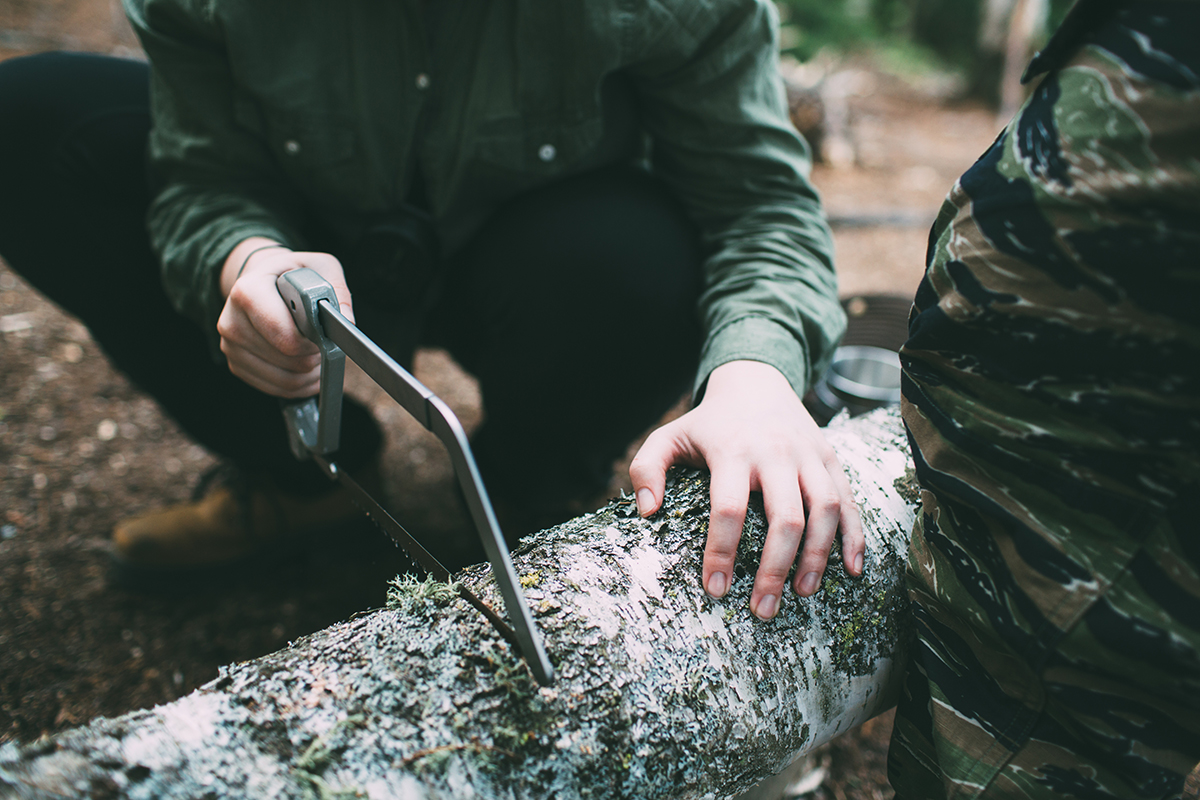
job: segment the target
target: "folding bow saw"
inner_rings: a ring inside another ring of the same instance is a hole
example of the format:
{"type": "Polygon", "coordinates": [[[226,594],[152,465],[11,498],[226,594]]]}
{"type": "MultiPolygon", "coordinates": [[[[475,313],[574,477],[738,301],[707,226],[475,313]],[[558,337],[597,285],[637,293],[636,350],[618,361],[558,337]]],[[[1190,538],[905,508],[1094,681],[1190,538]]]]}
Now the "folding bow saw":
{"type": "Polygon", "coordinates": [[[339,447],[345,357],[349,357],[405,410],[440,439],[450,455],[458,481],[503,596],[511,627],[466,587],[458,585],[458,594],[480,610],[506,639],[517,646],[540,684],[552,684],[555,675],[519,587],[507,548],[469,446],[465,431],[452,410],[341,314],[333,287],[314,270],[303,268],[281,274],[276,284],[299,330],[321,350],[320,388],[318,397],[283,406],[292,451],[300,459],[312,457],[330,478],[343,484],[376,524],[435,578],[449,582],[452,574],[396,521],[371,495],[327,457],[339,447]]]}

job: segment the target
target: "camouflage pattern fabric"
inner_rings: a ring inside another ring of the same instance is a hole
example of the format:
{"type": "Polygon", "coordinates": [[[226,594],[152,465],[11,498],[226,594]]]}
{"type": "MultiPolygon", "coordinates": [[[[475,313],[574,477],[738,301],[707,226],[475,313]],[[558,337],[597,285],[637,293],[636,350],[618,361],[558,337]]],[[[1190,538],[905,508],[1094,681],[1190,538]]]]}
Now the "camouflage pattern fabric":
{"type": "Polygon", "coordinates": [[[894,728],[888,771],[899,798],[1028,797],[1179,797],[1200,750],[1200,4],[1186,0],[1091,3],[1083,2],[1033,66],[1041,81],[1009,127],[953,188],[931,233],[928,271],[918,290],[903,351],[905,412],[925,504],[910,556],[910,585],[919,637],[894,728]]]}

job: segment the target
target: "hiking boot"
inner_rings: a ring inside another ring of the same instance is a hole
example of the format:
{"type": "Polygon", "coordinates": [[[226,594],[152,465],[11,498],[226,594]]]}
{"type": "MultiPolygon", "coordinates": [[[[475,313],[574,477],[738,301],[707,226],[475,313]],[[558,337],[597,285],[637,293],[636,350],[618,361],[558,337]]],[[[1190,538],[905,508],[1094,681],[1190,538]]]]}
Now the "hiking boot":
{"type": "MultiPolygon", "coordinates": [[[[171,580],[191,573],[212,572],[240,565],[266,553],[300,546],[304,537],[317,531],[353,524],[365,518],[362,512],[354,505],[347,490],[331,483],[330,490],[313,497],[282,492],[269,478],[246,476],[231,468],[219,468],[203,478],[191,501],[118,521],[113,531],[114,578],[125,587],[152,589],[155,578],[171,580]]],[[[360,480],[370,486],[379,484],[378,470],[360,480]]]]}

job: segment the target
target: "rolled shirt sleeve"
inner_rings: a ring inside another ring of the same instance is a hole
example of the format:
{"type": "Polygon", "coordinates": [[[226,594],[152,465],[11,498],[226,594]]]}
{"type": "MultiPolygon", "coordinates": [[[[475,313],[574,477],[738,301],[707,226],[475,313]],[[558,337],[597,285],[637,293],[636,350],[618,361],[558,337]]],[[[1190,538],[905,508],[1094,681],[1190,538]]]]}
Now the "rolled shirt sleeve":
{"type": "Polygon", "coordinates": [[[161,259],[164,288],[178,311],[201,325],[216,348],[216,322],[224,303],[218,285],[221,266],[236,245],[250,236],[263,236],[297,247],[302,241],[299,223],[301,206],[257,134],[238,122],[231,68],[207,3],[187,1],[125,0],[125,10],[151,61],[151,101],[154,122],[149,142],[153,199],[146,219],[152,247],[161,259]]]}
{"type": "Polygon", "coordinates": [[[780,369],[800,395],[824,368],[844,330],[845,317],[838,302],[832,258],[832,238],[815,191],[808,179],[811,162],[809,149],[789,121],[777,61],[777,23],[771,3],[740,0],[722,3],[680,3],[654,32],[658,41],[673,44],[637,67],[644,120],[653,137],[653,168],[673,186],[699,225],[707,255],[700,312],[707,335],[694,388],[697,396],[714,367],[741,358],[766,362],[780,369]]]}

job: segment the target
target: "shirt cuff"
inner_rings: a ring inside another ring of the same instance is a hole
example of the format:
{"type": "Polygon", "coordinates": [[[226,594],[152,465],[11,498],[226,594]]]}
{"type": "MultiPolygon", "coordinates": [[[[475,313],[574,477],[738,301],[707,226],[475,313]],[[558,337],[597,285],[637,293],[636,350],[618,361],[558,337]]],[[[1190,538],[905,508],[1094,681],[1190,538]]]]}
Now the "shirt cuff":
{"type": "Polygon", "coordinates": [[[693,389],[693,404],[700,403],[709,376],[715,368],[731,361],[748,360],[766,363],[778,369],[787,379],[798,396],[804,396],[809,383],[809,363],[806,343],[798,340],[783,326],[766,318],[751,316],[733,321],[710,335],[703,350],[693,389]]]}

